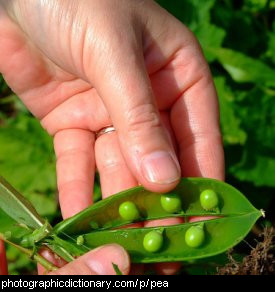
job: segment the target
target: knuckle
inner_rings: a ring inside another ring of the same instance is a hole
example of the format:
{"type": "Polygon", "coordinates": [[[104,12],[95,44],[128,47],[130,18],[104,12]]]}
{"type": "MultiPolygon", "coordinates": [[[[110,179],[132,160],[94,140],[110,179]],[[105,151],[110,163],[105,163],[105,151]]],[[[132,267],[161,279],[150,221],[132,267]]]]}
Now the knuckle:
{"type": "Polygon", "coordinates": [[[143,104],[135,107],[128,112],[127,123],[128,121],[128,130],[131,134],[131,132],[136,133],[141,131],[148,130],[155,128],[159,128],[161,125],[160,117],[153,104],[143,104]]]}

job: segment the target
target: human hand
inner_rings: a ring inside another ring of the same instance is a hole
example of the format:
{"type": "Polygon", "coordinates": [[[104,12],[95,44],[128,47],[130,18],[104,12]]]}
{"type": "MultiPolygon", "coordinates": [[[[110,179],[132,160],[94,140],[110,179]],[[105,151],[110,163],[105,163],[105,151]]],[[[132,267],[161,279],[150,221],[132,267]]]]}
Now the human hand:
{"type": "MultiPolygon", "coordinates": [[[[56,266],[60,268],[56,271],[48,273],[51,275],[117,275],[113,267],[113,264],[117,264],[122,274],[128,274],[130,269],[130,263],[129,256],[125,250],[118,245],[107,245],[99,248],[95,249],[81,257],[72,262],[67,264],[63,261],[59,259],[48,250],[42,250],[41,252],[42,256],[51,262],[56,266]]],[[[0,275],[7,275],[7,269],[4,246],[0,240],[0,275]]],[[[39,265],[39,274],[45,274],[45,270],[39,265]]]]}
{"type": "MultiPolygon", "coordinates": [[[[41,251],[41,255],[52,263],[60,269],[59,270],[48,273],[48,275],[116,275],[116,272],[112,264],[116,264],[123,275],[128,275],[130,268],[130,261],[128,253],[120,246],[115,244],[108,245],[102,246],[89,252],[73,261],[68,264],[58,258],[53,254],[49,250],[45,249],[41,251]]],[[[45,269],[38,265],[38,271],[41,276],[46,273],[45,269]]]]}
{"type": "MultiPolygon", "coordinates": [[[[180,176],[203,176],[223,179],[223,153],[219,125],[217,98],[210,72],[196,39],[185,26],[152,1],[112,0],[72,1],[29,1],[20,0],[8,1],[0,0],[5,9],[0,10],[0,70],[9,84],[36,117],[40,119],[43,126],[54,137],[55,149],[57,156],[57,172],[60,204],[64,218],[71,216],[92,203],[91,193],[93,188],[93,179],[96,165],[100,174],[101,185],[104,198],[123,189],[132,187],[140,183],[152,191],[163,192],[173,189],[179,181],[180,176]],[[103,135],[95,142],[94,133],[109,124],[113,124],[117,130],[111,134],[103,135]],[[6,9],[9,13],[10,17],[5,14],[6,9]]],[[[177,223],[179,219],[168,219],[161,224],[177,223]]],[[[144,225],[158,224],[160,222],[149,222],[144,225]]]]}

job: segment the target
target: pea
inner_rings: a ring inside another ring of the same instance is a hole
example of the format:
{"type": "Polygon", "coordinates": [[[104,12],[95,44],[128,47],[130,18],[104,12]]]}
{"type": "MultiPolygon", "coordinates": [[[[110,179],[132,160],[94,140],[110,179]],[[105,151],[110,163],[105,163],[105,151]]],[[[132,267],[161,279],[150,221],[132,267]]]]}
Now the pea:
{"type": "Polygon", "coordinates": [[[192,226],[186,231],[185,238],[186,244],[191,247],[195,248],[201,246],[205,238],[203,227],[199,226],[192,226]]]}
{"type": "Polygon", "coordinates": [[[163,194],[161,197],[161,205],[164,210],[170,213],[175,213],[180,211],[181,209],[181,201],[179,195],[175,194],[163,194]]]}
{"type": "Polygon", "coordinates": [[[210,189],[205,189],[200,195],[200,202],[203,209],[207,210],[211,210],[217,207],[218,205],[218,198],[217,193],[210,189]]]}
{"type": "Polygon", "coordinates": [[[140,216],[139,217],[139,212],[136,206],[133,202],[127,201],[123,203],[122,203],[119,208],[119,213],[122,218],[128,221],[132,221],[137,220],[140,216]]]}
{"type": "Polygon", "coordinates": [[[77,237],[77,242],[76,240],[77,245],[82,246],[84,243],[84,237],[81,235],[77,237]]]}
{"type": "Polygon", "coordinates": [[[146,251],[147,250],[149,252],[156,252],[160,250],[163,244],[163,236],[161,232],[155,231],[151,231],[144,236],[143,245],[146,251]]]}

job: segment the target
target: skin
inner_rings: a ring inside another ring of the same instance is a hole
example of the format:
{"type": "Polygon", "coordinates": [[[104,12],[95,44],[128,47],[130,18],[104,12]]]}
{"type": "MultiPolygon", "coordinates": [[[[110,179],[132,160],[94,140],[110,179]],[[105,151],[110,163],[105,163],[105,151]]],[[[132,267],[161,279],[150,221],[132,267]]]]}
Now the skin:
{"type": "MultiPolygon", "coordinates": [[[[224,161],[220,130],[217,96],[209,69],[197,41],[191,32],[180,22],[151,0],[102,0],[84,1],[62,0],[58,1],[26,0],[0,1],[0,71],[10,86],[18,95],[32,113],[41,121],[41,125],[54,137],[54,143],[57,160],[57,176],[60,206],[64,218],[70,217],[91,204],[94,174],[97,168],[100,174],[103,198],[125,189],[141,184],[150,190],[158,192],[170,191],[175,187],[181,176],[201,176],[224,179],[224,161]],[[95,141],[95,132],[110,124],[115,125],[116,131],[102,136],[95,141]]],[[[178,264],[157,265],[158,272],[164,274],[177,272],[178,264]]],[[[103,256],[103,262],[109,259],[103,256]]]]}

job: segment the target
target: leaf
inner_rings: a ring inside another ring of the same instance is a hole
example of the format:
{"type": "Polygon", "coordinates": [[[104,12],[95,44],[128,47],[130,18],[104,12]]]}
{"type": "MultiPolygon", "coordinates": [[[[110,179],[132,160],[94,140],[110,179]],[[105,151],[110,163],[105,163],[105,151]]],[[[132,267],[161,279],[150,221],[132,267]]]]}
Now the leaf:
{"type": "Polygon", "coordinates": [[[275,151],[274,147],[275,127],[275,118],[274,96],[268,94],[258,88],[253,88],[252,90],[243,92],[239,97],[238,106],[238,115],[242,121],[241,125],[247,134],[247,138],[241,150],[239,159],[232,163],[233,159],[233,151],[231,154],[231,161],[228,161],[228,173],[230,173],[241,181],[250,182],[256,186],[264,186],[275,187],[275,167],[274,163],[275,151]]]}
{"type": "Polygon", "coordinates": [[[246,82],[252,82],[261,85],[271,86],[275,86],[275,71],[265,64],[258,60],[248,57],[243,54],[229,49],[219,48],[210,48],[206,48],[206,52],[213,54],[227,71],[234,80],[241,83],[246,82]]]}
{"type": "MultiPolygon", "coordinates": [[[[198,38],[203,49],[208,47],[212,47],[217,48],[221,46],[225,37],[226,33],[223,29],[216,26],[212,24],[207,24],[203,23],[195,28],[194,32],[197,37],[198,38]]],[[[205,50],[206,59],[210,62],[214,61],[216,57],[215,55],[210,53],[209,51],[205,50]]]]}
{"type": "Polygon", "coordinates": [[[196,29],[197,26],[203,24],[210,22],[210,12],[214,5],[216,1],[214,0],[204,0],[203,2],[200,0],[188,0],[182,1],[180,0],[176,1],[158,0],[157,2],[175,16],[185,24],[192,30],[196,29]]]}
{"type": "Polygon", "coordinates": [[[21,192],[31,201],[39,212],[42,211],[40,215],[53,217],[57,209],[57,200],[55,200],[56,188],[55,165],[55,158],[52,143],[52,139],[48,135],[41,127],[38,121],[28,115],[23,114],[14,119],[7,120],[3,126],[0,126],[0,173],[4,176],[21,192]]]}
{"type": "Polygon", "coordinates": [[[0,208],[10,217],[18,223],[26,224],[29,227],[35,229],[39,228],[44,225],[45,221],[36,211],[30,203],[21,195],[7,182],[0,176],[0,208]]]}
{"type": "Polygon", "coordinates": [[[112,264],[112,265],[116,273],[116,275],[123,275],[123,274],[120,270],[118,266],[119,265],[117,265],[113,263],[112,264]]]}
{"type": "Polygon", "coordinates": [[[220,111],[221,126],[222,130],[223,138],[225,145],[230,144],[230,145],[239,144],[243,145],[245,143],[247,136],[245,132],[241,126],[241,119],[236,110],[235,109],[235,104],[234,95],[230,88],[226,84],[226,79],[222,77],[215,78],[215,83],[217,90],[219,99],[220,111]]]}
{"type": "Polygon", "coordinates": [[[271,34],[270,32],[269,34],[268,49],[266,53],[267,57],[269,57],[272,61],[274,65],[275,63],[275,24],[274,26],[274,30],[271,34]]]}
{"type": "Polygon", "coordinates": [[[275,187],[275,159],[272,157],[257,155],[255,160],[246,154],[243,159],[239,164],[235,165],[230,168],[230,172],[234,174],[235,177],[242,181],[248,181],[252,182],[256,186],[264,186],[275,187]]]}

